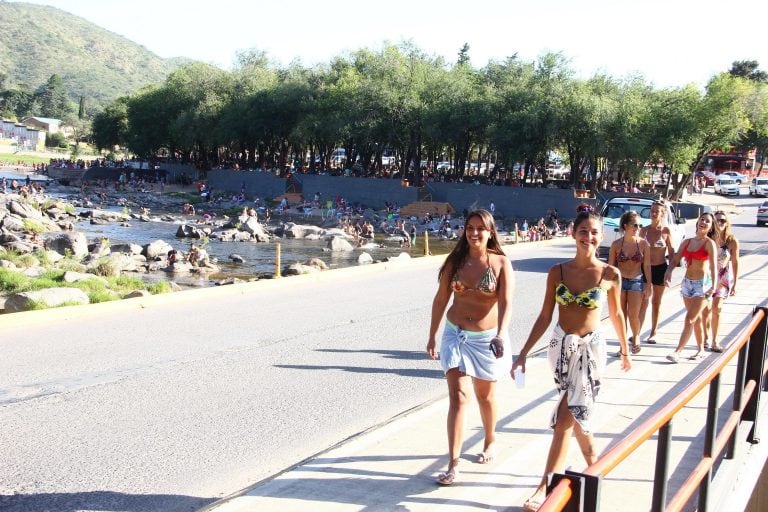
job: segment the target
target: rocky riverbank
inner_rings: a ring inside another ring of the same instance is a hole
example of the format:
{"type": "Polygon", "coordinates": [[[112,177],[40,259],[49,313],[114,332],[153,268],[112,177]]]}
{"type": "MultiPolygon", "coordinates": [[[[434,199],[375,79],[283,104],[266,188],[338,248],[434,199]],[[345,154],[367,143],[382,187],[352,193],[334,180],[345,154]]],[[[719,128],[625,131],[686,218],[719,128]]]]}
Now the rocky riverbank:
{"type": "MultiPolygon", "coordinates": [[[[197,197],[185,191],[170,190],[162,194],[155,191],[119,191],[100,189],[91,192],[53,185],[44,194],[27,189],[0,193],[0,307],[6,312],[115,300],[143,294],[181,291],[192,281],[214,285],[273,277],[273,272],[244,274],[232,269],[245,264],[245,258],[236,252],[221,254],[234,241],[248,244],[267,244],[282,240],[309,240],[328,253],[350,253],[345,261],[353,265],[411,256],[398,250],[399,238],[392,237],[389,255],[375,257],[375,251],[387,247],[381,242],[359,247],[353,245],[354,238],[335,226],[336,218],[326,220],[310,212],[283,215],[268,223],[260,222],[255,211],[249,212],[236,202],[199,205],[195,216],[181,214],[197,197]],[[136,243],[114,243],[102,234],[118,228],[141,233],[150,223],[162,225],[177,246],[163,239],[136,243]],[[292,222],[300,217],[305,223],[292,222]],[[222,272],[222,266],[228,267],[229,272],[222,272]]],[[[318,256],[291,262],[281,268],[281,275],[293,275],[326,270],[330,266],[318,256]]],[[[365,212],[374,220],[376,212],[365,212]]]]}

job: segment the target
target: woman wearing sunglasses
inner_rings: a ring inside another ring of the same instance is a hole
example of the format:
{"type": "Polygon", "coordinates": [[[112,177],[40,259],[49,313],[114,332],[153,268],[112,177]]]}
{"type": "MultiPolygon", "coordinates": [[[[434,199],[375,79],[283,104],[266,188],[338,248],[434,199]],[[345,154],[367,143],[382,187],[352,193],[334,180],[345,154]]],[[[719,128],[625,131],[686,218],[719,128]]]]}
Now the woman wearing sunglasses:
{"type": "Polygon", "coordinates": [[[710,213],[704,213],[697,219],[695,236],[683,241],[668,269],[665,278],[666,285],[670,286],[673,270],[682,260],[686,259],[686,272],[681,284],[681,292],[686,310],[686,315],[683,327],[677,347],[666,359],[676,364],[693,331],[697,342],[697,352],[689,359],[694,360],[700,359],[703,348],[703,330],[701,320],[701,315],[715,289],[712,277],[716,272],[717,247],[712,237],[714,233],[714,216],[710,213]]]}
{"type": "Polygon", "coordinates": [[[722,352],[722,347],[718,342],[719,319],[723,301],[728,297],[736,294],[736,286],[738,275],[739,243],[731,231],[730,222],[725,212],[717,210],[714,214],[715,219],[713,240],[718,248],[717,255],[717,275],[713,297],[712,304],[707,306],[702,314],[704,330],[704,348],[708,348],[708,335],[711,331],[711,351],[716,352],[722,352]]]}
{"type": "MultiPolygon", "coordinates": [[[[630,339],[632,354],[640,353],[640,311],[643,300],[648,298],[651,290],[650,243],[640,236],[640,217],[637,212],[630,210],[622,215],[620,219],[620,226],[623,236],[612,243],[609,253],[608,263],[618,268],[621,274],[621,305],[624,316],[629,325],[632,332],[630,339]]],[[[617,353],[615,357],[620,357],[621,353],[617,353]]]]}

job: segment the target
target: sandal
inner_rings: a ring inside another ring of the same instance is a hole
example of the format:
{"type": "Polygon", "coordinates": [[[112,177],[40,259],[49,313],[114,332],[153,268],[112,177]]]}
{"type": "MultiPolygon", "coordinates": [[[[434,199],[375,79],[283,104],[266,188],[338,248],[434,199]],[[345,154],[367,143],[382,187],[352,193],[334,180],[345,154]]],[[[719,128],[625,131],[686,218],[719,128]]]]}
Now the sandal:
{"type": "Polygon", "coordinates": [[[494,462],[495,455],[493,450],[487,450],[477,455],[477,464],[488,464],[494,462]]]}
{"type": "Polygon", "coordinates": [[[636,354],[640,353],[641,349],[641,346],[638,344],[633,344],[631,348],[631,350],[632,354],[636,354]]]}
{"type": "Polygon", "coordinates": [[[647,345],[648,344],[657,344],[657,341],[653,338],[651,337],[646,340],[647,345]]]}
{"type": "Polygon", "coordinates": [[[455,467],[445,472],[439,474],[436,483],[442,486],[450,486],[455,482],[459,475],[459,471],[455,467]]]}
{"type": "Polygon", "coordinates": [[[713,345],[711,348],[711,352],[722,353],[724,348],[718,345],[713,345]]]}
{"type": "Polygon", "coordinates": [[[541,498],[540,498],[535,495],[527,499],[522,506],[522,510],[525,512],[537,512],[542,504],[541,498]]]}

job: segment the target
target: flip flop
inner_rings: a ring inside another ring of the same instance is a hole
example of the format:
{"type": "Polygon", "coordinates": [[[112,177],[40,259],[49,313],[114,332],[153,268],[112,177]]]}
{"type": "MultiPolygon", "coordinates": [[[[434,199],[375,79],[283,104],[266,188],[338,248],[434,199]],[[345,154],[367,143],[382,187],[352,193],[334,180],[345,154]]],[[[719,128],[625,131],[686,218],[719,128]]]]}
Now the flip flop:
{"type": "Polygon", "coordinates": [[[647,345],[648,344],[657,344],[657,341],[655,339],[651,338],[650,338],[646,340],[647,345]]]}
{"type": "Polygon", "coordinates": [[[538,498],[531,497],[524,502],[522,508],[524,512],[536,512],[541,508],[542,501],[538,498]]]}
{"type": "Polygon", "coordinates": [[[477,463],[480,464],[488,464],[493,462],[495,457],[494,451],[490,450],[491,451],[486,451],[479,454],[478,453],[477,459],[477,463]]]}
{"type": "Polygon", "coordinates": [[[711,349],[712,352],[721,353],[723,352],[723,347],[719,346],[712,346],[711,349]]]}
{"type": "Polygon", "coordinates": [[[455,482],[459,475],[459,471],[454,467],[446,472],[439,475],[436,481],[437,484],[443,486],[450,486],[455,482]]]}
{"type": "Polygon", "coordinates": [[[640,353],[641,349],[641,346],[638,344],[636,344],[632,346],[631,350],[632,354],[636,354],[640,353]]]}

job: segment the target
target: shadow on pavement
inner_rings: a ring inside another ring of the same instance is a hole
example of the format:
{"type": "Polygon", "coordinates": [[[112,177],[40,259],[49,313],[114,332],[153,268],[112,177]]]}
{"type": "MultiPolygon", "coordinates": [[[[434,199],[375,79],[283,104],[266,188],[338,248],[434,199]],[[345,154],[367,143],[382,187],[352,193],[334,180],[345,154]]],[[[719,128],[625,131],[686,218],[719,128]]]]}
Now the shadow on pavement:
{"type": "Polygon", "coordinates": [[[173,511],[177,512],[197,510],[219,499],[190,496],[161,494],[128,494],[110,491],[92,491],[76,493],[49,493],[0,495],[0,509],[4,512],[48,511],[67,512],[73,512],[86,510],[138,512],[153,512],[159,510],[173,511]]]}

